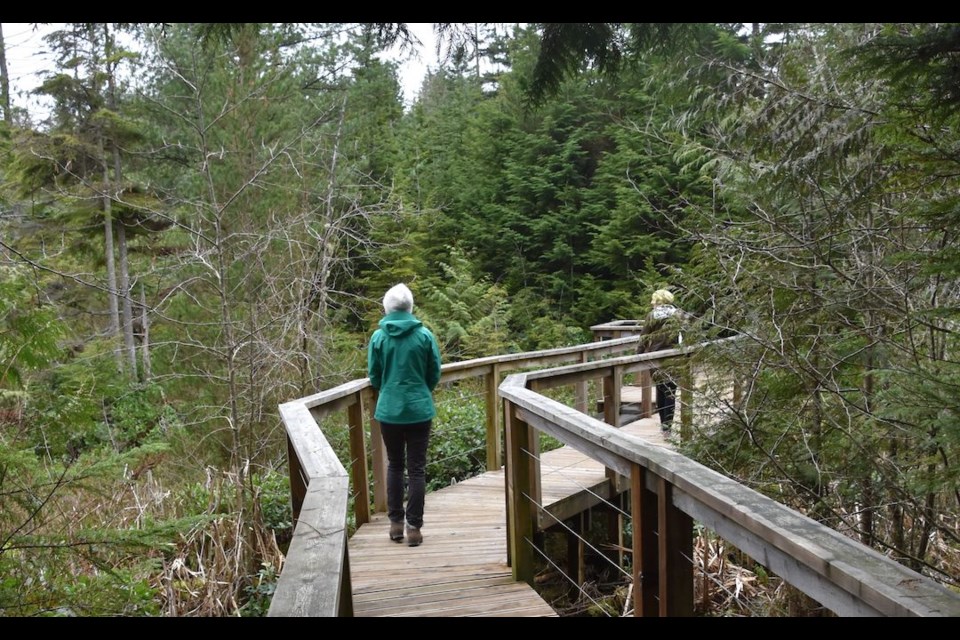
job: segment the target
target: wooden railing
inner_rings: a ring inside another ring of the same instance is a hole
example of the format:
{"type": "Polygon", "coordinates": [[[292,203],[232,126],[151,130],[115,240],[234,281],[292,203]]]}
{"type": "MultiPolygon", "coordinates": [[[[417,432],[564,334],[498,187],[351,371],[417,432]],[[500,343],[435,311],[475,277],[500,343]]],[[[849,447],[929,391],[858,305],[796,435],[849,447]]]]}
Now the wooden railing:
{"type": "MultiPolygon", "coordinates": [[[[644,385],[644,410],[649,413],[649,373],[670,359],[689,357],[705,345],[640,355],[614,356],[635,351],[637,338],[633,336],[559,349],[491,357],[444,365],[440,384],[482,377],[486,391],[487,469],[505,468],[507,487],[508,556],[515,578],[533,584],[534,534],[550,522],[539,508],[538,433],[546,433],[605,465],[614,492],[629,491],[633,524],[634,611],[636,615],[692,615],[693,608],[692,540],[695,521],[709,528],[795,587],[840,615],[918,616],[960,616],[960,595],[863,545],[681,455],[619,431],[620,391],[626,375],[637,374],[644,385]],[[587,414],[586,385],[598,380],[603,391],[603,422],[587,414]],[[574,388],[574,407],[567,406],[539,392],[568,384],[574,388]]],[[[369,521],[370,509],[385,511],[385,459],[377,422],[371,417],[375,396],[366,378],[279,406],[287,433],[294,533],[269,611],[269,616],[351,616],[352,606],[347,542],[349,491],[353,490],[355,526],[369,521]],[[318,424],[331,413],[347,411],[351,458],[349,476],[322,434],[318,424]],[[368,490],[372,464],[373,496],[368,490]]],[[[689,428],[690,384],[681,384],[681,434],[689,428]]]]}
{"type": "MultiPolygon", "coordinates": [[[[369,522],[371,504],[375,512],[386,511],[386,461],[378,423],[372,416],[376,394],[365,377],[304,398],[279,405],[280,415],[286,430],[294,532],[269,611],[269,616],[352,616],[352,604],[347,547],[350,490],[353,494],[355,526],[369,522]],[[326,417],[346,411],[350,437],[350,470],[345,469],[318,426],[326,417]],[[373,496],[369,492],[368,475],[372,471],[373,496]]],[[[502,422],[496,389],[507,372],[590,360],[636,350],[636,337],[628,337],[571,347],[490,357],[442,365],[440,385],[470,378],[483,379],[486,398],[486,469],[499,469],[502,465],[502,422]]],[[[586,382],[578,385],[576,405],[586,411],[586,382]]]]}

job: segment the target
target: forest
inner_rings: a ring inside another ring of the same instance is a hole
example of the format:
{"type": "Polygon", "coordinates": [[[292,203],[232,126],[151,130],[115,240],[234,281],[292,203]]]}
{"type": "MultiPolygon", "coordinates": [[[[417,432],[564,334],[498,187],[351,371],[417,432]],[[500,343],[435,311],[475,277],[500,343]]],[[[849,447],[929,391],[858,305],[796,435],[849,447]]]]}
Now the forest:
{"type": "MultiPolygon", "coordinates": [[[[390,47],[417,45],[403,23],[65,23],[44,38],[55,59],[31,92],[53,106],[42,116],[15,102],[0,41],[0,616],[265,616],[292,530],[286,443],[277,405],[366,375],[366,344],[381,315],[382,292],[402,281],[414,291],[417,314],[438,337],[444,362],[589,342],[591,324],[644,317],[653,290],[666,286],[697,320],[697,340],[739,334],[737,351],[723,365],[744,385],[741,407],[684,453],[944,584],[960,591],[960,364],[952,356],[960,306],[960,23],[436,23],[442,65],[427,72],[414,103],[405,105],[390,47]]],[[[431,453],[430,487],[482,472],[484,460],[456,453],[471,448],[478,417],[464,404],[450,420],[463,426],[431,453]]],[[[325,434],[347,451],[343,433],[325,434]]]]}

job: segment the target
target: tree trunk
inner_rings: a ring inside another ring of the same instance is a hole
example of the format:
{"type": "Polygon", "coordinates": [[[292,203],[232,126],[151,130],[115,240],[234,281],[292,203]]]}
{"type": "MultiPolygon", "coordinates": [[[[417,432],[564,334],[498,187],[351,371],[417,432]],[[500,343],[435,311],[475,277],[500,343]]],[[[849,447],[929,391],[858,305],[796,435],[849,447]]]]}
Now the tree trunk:
{"type": "MultiPolygon", "coordinates": [[[[112,210],[112,203],[109,194],[109,169],[104,161],[103,167],[104,187],[103,193],[104,225],[104,245],[109,292],[109,338],[116,338],[120,332],[120,323],[117,276],[116,272],[114,246],[112,210]]],[[[118,348],[115,352],[118,371],[123,371],[123,356],[118,348]]],[[[99,145],[102,153],[103,147],[103,138],[102,133],[99,138],[99,145]]],[[[101,158],[105,157],[101,153],[101,158]]]]}
{"type": "Polygon", "coordinates": [[[146,302],[144,286],[142,282],[140,284],[140,304],[142,335],[141,351],[142,361],[142,382],[149,382],[152,376],[150,354],[149,316],[146,302]]]}
{"type": "Polygon", "coordinates": [[[121,222],[118,226],[117,244],[120,262],[120,293],[122,313],[122,323],[124,346],[127,362],[130,368],[129,373],[132,380],[137,380],[137,362],[135,344],[133,333],[133,319],[126,234],[125,226],[121,222]]]}
{"type": "Polygon", "coordinates": [[[2,25],[0,25],[0,108],[2,108],[3,119],[8,125],[12,125],[12,121],[9,90],[9,79],[7,67],[5,48],[5,42],[2,29],[2,25]]]}
{"type": "MultiPolygon", "coordinates": [[[[122,222],[118,227],[118,248],[120,263],[120,280],[123,336],[126,355],[130,368],[130,379],[137,380],[137,363],[136,348],[133,333],[133,315],[126,230],[122,222]]],[[[108,24],[104,23],[103,28],[107,92],[106,97],[108,108],[112,111],[116,112],[116,62],[112,62],[115,52],[115,39],[108,24]]],[[[105,185],[108,199],[113,197],[108,185],[112,184],[117,195],[121,192],[122,179],[121,162],[119,148],[115,137],[111,136],[110,141],[114,179],[105,185]]]]}

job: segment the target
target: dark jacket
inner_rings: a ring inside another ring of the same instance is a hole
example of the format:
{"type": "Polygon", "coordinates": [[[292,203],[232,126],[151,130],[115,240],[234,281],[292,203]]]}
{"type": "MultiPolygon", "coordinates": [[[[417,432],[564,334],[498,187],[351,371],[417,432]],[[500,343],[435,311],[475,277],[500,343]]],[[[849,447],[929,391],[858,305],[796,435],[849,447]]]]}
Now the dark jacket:
{"type": "Polygon", "coordinates": [[[641,331],[641,339],[638,345],[638,352],[645,353],[678,347],[681,343],[682,329],[685,316],[683,312],[672,305],[667,304],[654,307],[645,319],[641,331]]]}
{"type": "Polygon", "coordinates": [[[433,334],[411,313],[396,311],[386,315],[379,321],[379,327],[372,335],[368,350],[368,375],[372,387],[380,392],[373,417],[382,422],[400,424],[409,424],[427,421],[435,417],[436,412],[432,394],[440,379],[441,358],[438,344],[433,334]]]}

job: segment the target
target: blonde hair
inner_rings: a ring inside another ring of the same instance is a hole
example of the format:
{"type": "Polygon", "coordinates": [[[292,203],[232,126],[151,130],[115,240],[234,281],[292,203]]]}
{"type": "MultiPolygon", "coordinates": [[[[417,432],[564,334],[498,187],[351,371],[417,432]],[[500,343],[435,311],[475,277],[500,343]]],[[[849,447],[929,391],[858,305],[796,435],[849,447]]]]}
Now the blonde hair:
{"type": "Polygon", "coordinates": [[[651,305],[656,306],[671,304],[674,300],[674,295],[669,291],[665,289],[659,289],[652,294],[651,301],[651,305]]]}

